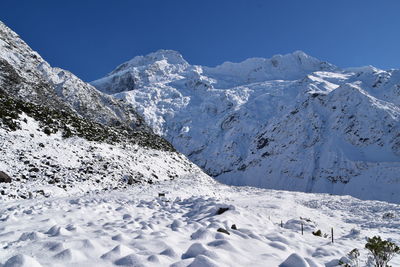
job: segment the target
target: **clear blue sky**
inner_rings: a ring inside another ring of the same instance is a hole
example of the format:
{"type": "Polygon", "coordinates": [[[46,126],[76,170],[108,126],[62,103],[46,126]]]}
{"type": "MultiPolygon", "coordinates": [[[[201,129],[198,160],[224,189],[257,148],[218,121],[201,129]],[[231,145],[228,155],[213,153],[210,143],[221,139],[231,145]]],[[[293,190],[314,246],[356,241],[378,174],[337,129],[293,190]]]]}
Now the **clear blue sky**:
{"type": "Polygon", "coordinates": [[[160,49],[171,49],[179,51],[190,63],[213,66],[228,60],[236,62],[249,57],[269,57],[275,54],[282,54],[299,50],[342,67],[368,65],[372,65],[382,68],[400,68],[400,0],[278,0],[274,1],[248,0],[103,0],[1,0],[0,19],[19,34],[32,47],[36,50],[51,64],[71,71],[87,81],[102,77],[119,64],[137,55],[145,54],[160,49]]]}

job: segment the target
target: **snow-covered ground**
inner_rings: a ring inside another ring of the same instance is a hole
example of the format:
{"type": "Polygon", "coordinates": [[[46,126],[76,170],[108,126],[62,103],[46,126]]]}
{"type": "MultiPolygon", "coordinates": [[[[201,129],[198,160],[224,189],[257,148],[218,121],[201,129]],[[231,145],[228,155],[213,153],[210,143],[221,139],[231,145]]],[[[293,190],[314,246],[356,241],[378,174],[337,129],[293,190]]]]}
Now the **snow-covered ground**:
{"type": "MultiPolygon", "coordinates": [[[[20,200],[9,203],[2,203],[0,210],[0,261],[3,267],[20,266],[225,266],[278,266],[290,257],[285,266],[297,267],[306,266],[337,266],[338,260],[357,247],[361,252],[361,266],[364,266],[368,254],[364,247],[367,237],[378,235],[400,243],[400,205],[374,201],[363,201],[350,197],[268,190],[248,187],[232,187],[215,183],[212,179],[188,176],[182,179],[162,182],[158,184],[133,187],[127,190],[102,193],[94,193],[65,197],[38,198],[31,200],[20,200]],[[317,237],[310,233],[318,229],[328,237],[317,237]],[[334,244],[331,243],[330,234],[332,226],[334,230],[334,244]],[[229,209],[221,214],[217,214],[220,207],[229,209]],[[226,229],[230,233],[217,232],[219,228],[226,229]],[[304,235],[301,234],[301,222],[304,226],[304,235]],[[26,263],[21,265],[12,265],[18,261],[26,263]],[[394,214],[393,218],[386,218],[388,213],[394,214]],[[165,193],[165,197],[158,197],[158,193],[165,193]],[[237,229],[231,229],[234,223],[237,229]]],[[[400,266],[400,256],[391,261],[393,266],[400,266]]]]}
{"type": "Polygon", "coordinates": [[[22,129],[11,131],[0,127],[0,171],[6,172],[12,179],[12,183],[0,183],[0,200],[8,201],[19,198],[34,198],[38,196],[63,196],[97,190],[102,192],[129,187],[139,183],[151,183],[159,181],[175,179],[195,173],[200,176],[207,176],[200,169],[180,153],[146,148],[130,142],[124,142],[112,144],[91,141],[75,136],[68,138],[62,137],[61,131],[55,134],[48,135],[42,132],[39,122],[25,114],[21,114],[18,121],[22,129]]]}

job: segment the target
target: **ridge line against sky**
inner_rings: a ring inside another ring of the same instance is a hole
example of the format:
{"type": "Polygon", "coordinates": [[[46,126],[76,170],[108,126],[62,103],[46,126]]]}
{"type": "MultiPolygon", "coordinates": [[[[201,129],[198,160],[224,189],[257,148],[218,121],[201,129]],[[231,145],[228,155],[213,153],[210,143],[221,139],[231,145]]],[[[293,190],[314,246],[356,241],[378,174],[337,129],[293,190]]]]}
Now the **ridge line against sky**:
{"type": "Polygon", "coordinates": [[[21,36],[33,49],[37,51],[52,65],[69,70],[84,80],[89,81],[102,77],[120,64],[138,55],[145,55],[160,49],[171,49],[180,52],[190,64],[210,66],[218,65],[226,61],[239,62],[251,57],[260,57],[269,58],[276,54],[285,54],[300,50],[321,60],[327,61],[340,67],[352,67],[370,65],[383,69],[400,68],[400,36],[398,32],[400,24],[400,1],[392,0],[377,1],[367,0],[339,0],[335,1],[315,0],[298,1],[294,0],[269,1],[255,0],[221,0],[217,1],[205,0],[152,0],[118,1],[92,0],[81,1],[73,0],[65,2],[45,0],[36,1],[22,0],[4,0],[0,12],[0,20],[21,36]]]}

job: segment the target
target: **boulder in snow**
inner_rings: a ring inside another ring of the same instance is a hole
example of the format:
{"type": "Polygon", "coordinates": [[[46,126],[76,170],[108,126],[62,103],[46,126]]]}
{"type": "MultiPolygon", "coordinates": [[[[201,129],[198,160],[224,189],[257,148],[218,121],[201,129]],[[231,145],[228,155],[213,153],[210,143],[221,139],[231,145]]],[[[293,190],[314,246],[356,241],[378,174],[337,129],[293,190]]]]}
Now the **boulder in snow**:
{"type": "Polygon", "coordinates": [[[11,177],[4,172],[2,171],[0,171],[0,183],[11,183],[12,179],[11,177]]]}

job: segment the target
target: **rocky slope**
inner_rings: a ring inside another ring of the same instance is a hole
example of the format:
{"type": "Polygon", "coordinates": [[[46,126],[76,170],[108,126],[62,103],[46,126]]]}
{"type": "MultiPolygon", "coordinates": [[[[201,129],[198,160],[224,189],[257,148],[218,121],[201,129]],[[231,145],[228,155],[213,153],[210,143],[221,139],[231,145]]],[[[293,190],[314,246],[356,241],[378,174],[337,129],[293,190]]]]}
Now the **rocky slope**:
{"type": "Polygon", "coordinates": [[[161,137],[153,133],[130,104],[99,92],[92,86],[82,81],[67,71],[51,67],[35,52],[4,24],[0,24],[0,200],[8,200],[18,198],[48,197],[54,195],[59,196],[96,191],[98,192],[124,188],[140,183],[155,183],[196,174],[206,180],[210,179],[196,166],[175,150],[171,144],[161,137]]]}
{"type": "Polygon", "coordinates": [[[225,183],[237,185],[251,185],[270,188],[341,194],[350,194],[356,197],[400,202],[398,191],[400,187],[399,173],[400,169],[400,70],[385,71],[370,67],[342,69],[297,51],[292,54],[275,56],[270,59],[252,58],[240,63],[227,62],[217,67],[191,66],[177,51],[161,50],[146,56],[139,56],[121,65],[105,77],[91,83],[100,90],[131,102],[152,128],[158,133],[166,137],[174,146],[216,179],[225,183]]]}
{"type": "Polygon", "coordinates": [[[92,86],[84,82],[71,73],[65,70],[51,67],[48,63],[41,58],[39,54],[34,51],[14,32],[0,21],[0,83],[2,88],[6,88],[6,92],[25,101],[29,101],[37,104],[51,106],[58,109],[72,110],[76,112],[80,115],[91,120],[109,125],[122,125],[134,129],[145,126],[141,118],[130,105],[116,100],[109,96],[101,93],[92,86]]]}

